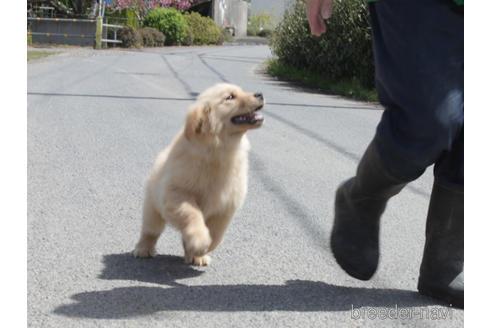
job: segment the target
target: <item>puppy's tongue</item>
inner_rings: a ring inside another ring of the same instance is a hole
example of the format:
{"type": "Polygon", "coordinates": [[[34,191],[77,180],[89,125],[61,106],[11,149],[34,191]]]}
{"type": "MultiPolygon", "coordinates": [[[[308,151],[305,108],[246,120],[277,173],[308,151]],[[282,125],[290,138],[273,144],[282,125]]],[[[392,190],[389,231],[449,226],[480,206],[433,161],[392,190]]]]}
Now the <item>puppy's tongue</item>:
{"type": "Polygon", "coordinates": [[[250,114],[251,118],[251,119],[256,121],[263,120],[263,115],[262,115],[259,113],[255,113],[257,112],[250,114]]]}

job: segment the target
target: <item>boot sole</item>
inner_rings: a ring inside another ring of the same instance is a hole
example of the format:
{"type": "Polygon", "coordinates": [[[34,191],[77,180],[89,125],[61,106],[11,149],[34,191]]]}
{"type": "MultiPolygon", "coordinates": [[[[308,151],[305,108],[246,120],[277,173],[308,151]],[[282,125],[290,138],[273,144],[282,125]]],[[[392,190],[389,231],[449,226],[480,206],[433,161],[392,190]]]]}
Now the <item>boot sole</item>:
{"type": "Polygon", "coordinates": [[[419,282],[418,287],[418,292],[422,295],[428,296],[445,302],[451,306],[457,308],[464,309],[464,299],[462,295],[454,295],[445,290],[431,286],[421,282],[419,282]]]}
{"type": "Polygon", "coordinates": [[[373,276],[375,272],[376,271],[369,273],[362,273],[356,269],[354,269],[351,265],[344,261],[343,261],[341,257],[337,256],[336,251],[332,243],[331,247],[332,251],[332,253],[338,265],[350,276],[359,280],[365,281],[370,280],[373,276]]]}

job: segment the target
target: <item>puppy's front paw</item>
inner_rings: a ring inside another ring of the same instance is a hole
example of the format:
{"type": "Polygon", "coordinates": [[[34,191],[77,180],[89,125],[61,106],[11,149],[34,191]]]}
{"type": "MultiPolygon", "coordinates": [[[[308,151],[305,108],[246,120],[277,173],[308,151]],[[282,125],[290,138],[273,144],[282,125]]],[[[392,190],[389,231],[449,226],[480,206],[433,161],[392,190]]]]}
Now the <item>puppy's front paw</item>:
{"type": "Polygon", "coordinates": [[[207,228],[203,228],[188,232],[183,234],[183,244],[187,257],[199,257],[204,256],[211,244],[212,240],[209,232],[207,228]]]}
{"type": "Polygon", "coordinates": [[[211,259],[208,255],[204,255],[204,256],[195,257],[191,256],[185,256],[185,261],[186,263],[198,266],[206,266],[210,264],[211,260],[211,259]]]}
{"type": "Polygon", "coordinates": [[[150,248],[142,247],[137,246],[133,251],[133,255],[138,258],[148,258],[155,257],[156,253],[156,251],[154,247],[150,248]]]}

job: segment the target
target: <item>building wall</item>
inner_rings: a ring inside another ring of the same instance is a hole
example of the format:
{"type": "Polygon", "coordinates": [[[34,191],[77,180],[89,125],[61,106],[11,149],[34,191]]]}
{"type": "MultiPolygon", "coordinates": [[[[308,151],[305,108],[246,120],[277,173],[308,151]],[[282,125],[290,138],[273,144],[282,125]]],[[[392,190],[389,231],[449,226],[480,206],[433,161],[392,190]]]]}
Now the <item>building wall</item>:
{"type": "Polygon", "coordinates": [[[234,27],[236,37],[241,37],[246,36],[247,32],[248,8],[248,2],[241,0],[213,0],[213,7],[212,11],[213,15],[213,18],[219,27],[234,27]]]}

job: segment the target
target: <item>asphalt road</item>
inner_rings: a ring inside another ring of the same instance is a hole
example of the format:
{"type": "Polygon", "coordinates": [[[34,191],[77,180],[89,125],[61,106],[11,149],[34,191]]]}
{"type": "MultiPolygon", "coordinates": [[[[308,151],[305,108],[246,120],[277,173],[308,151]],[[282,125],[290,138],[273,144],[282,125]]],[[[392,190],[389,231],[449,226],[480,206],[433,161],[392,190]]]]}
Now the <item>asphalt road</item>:
{"type": "Polygon", "coordinates": [[[425,218],[432,181],[431,169],[392,200],[382,220],[382,256],[376,277],[367,282],[352,279],[337,266],[329,248],[335,188],[345,179],[353,175],[358,160],[372,137],[382,111],[378,106],[346,100],[280,82],[261,73],[261,63],[272,54],[265,45],[217,47],[149,49],[140,51],[67,49],[56,55],[28,63],[28,217],[28,323],[30,327],[428,327],[462,327],[464,311],[451,309],[416,292],[419,266],[424,243],[425,218]],[[267,101],[264,127],[248,132],[252,146],[250,157],[249,189],[245,204],[236,214],[223,242],[212,254],[210,267],[192,267],[184,264],[179,233],[171,229],[165,231],[157,246],[159,256],[150,260],[134,259],[129,253],[138,239],[144,180],[158,152],[167,145],[182,126],[187,108],[198,93],[214,83],[225,81],[238,84],[248,91],[262,91],[267,101]]]}

